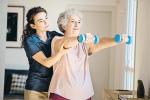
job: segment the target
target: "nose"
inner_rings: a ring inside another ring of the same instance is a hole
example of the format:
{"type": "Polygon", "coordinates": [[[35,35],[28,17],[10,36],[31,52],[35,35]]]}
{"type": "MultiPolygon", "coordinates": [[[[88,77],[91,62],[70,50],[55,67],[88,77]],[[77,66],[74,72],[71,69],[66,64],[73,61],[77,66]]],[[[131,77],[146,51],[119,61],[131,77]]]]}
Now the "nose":
{"type": "Polygon", "coordinates": [[[46,18],[44,21],[45,26],[46,25],[48,24],[48,20],[46,18]]]}
{"type": "Polygon", "coordinates": [[[78,22],[75,21],[75,27],[79,26],[78,25],[78,22]]]}

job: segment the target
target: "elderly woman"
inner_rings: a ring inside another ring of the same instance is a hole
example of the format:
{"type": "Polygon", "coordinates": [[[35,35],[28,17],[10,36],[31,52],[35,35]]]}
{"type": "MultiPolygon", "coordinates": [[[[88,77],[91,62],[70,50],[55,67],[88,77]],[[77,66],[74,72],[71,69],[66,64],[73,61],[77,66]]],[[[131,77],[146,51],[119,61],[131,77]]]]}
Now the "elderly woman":
{"type": "MultiPolygon", "coordinates": [[[[76,10],[72,9],[69,9],[59,15],[58,21],[57,21],[60,31],[64,33],[64,37],[56,36],[52,41],[51,47],[52,49],[52,56],[56,55],[59,50],[59,49],[63,44],[63,47],[68,49],[69,48],[68,52],[64,55],[62,57],[53,67],[53,72],[54,72],[49,89],[49,94],[51,99],[54,100],[91,100],[91,98],[94,94],[91,78],[89,69],[89,65],[88,58],[89,54],[92,54],[100,50],[117,45],[117,43],[115,43],[114,38],[102,38],[99,44],[94,45],[93,42],[93,35],[89,33],[87,34],[88,38],[88,40],[87,41],[83,43],[79,43],[78,38],[80,31],[82,21],[82,17],[81,13],[76,10]]],[[[125,37],[121,43],[125,43],[125,37]]]]}

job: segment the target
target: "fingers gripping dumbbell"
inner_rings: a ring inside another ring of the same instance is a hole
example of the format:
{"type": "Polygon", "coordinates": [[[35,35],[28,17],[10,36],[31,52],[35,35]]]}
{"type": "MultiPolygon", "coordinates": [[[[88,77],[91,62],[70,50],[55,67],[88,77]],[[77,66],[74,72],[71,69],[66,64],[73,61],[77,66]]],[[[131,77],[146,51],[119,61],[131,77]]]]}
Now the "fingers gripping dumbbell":
{"type": "MultiPolygon", "coordinates": [[[[78,41],[81,43],[86,42],[88,38],[86,34],[80,34],[78,37],[78,41]]],[[[98,35],[94,35],[93,38],[93,42],[94,44],[98,44],[100,39],[99,40],[99,36],[98,35]]]]}
{"type": "MultiPolygon", "coordinates": [[[[116,34],[114,39],[116,43],[120,43],[122,40],[122,35],[118,34],[116,34]]],[[[127,44],[131,44],[132,42],[132,37],[128,35],[128,39],[126,43],[127,44]]]]}

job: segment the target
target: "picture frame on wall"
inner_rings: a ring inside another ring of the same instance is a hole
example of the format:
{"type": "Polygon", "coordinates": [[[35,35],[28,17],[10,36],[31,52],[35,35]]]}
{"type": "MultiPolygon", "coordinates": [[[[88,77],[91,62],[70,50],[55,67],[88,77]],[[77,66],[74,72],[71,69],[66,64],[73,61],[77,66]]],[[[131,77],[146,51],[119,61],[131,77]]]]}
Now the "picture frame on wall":
{"type": "Polygon", "coordinates": [[[21,36],[23,32],[24,22],[24,16],[25,10],[24,6],[8,6],[7,13],[7,27],[6,42],[6,47],[9,48],[20,48],[21,46],[21,36]]]}

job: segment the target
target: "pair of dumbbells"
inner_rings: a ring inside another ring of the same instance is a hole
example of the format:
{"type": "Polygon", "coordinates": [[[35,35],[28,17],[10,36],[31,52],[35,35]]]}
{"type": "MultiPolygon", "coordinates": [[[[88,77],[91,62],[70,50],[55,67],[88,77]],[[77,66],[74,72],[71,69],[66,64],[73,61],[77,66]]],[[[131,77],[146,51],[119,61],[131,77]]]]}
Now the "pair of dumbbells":
{"type": "MultiPolygon", "coordinates": [[[[80,34],[78,37],[78,41],[81,43],[85,42],[87,39],[87,38],[86,34],[80,34]]],[[[122,35],[118,34],[116,34],[114,38],[114,39],[116,43],[120,43],[122,40],[122,35]]],[[[98,44],[100,40],[100,39],[98,35],[94,35],[93,39],[93,43],[96,44],[98,44]]],[[[127,40],[126,44],[131,44],[132,42],[132,37],[130,36],[128,36],[128,40],[127,40]]]]}

